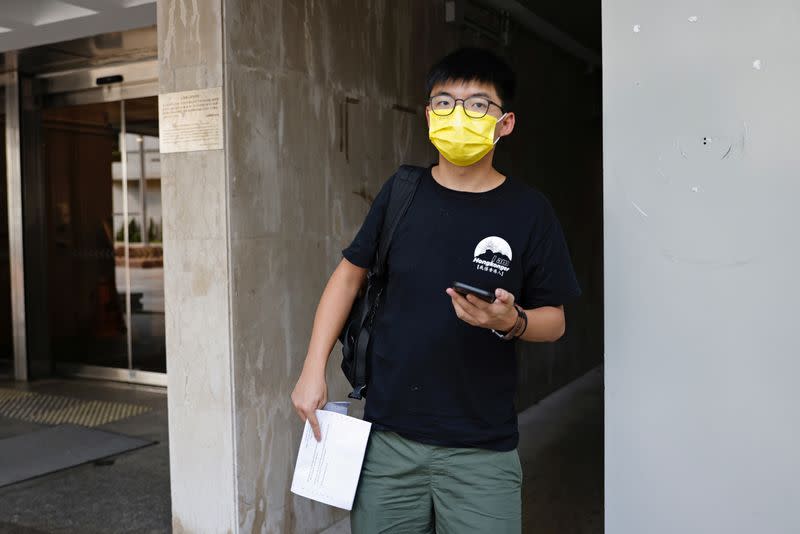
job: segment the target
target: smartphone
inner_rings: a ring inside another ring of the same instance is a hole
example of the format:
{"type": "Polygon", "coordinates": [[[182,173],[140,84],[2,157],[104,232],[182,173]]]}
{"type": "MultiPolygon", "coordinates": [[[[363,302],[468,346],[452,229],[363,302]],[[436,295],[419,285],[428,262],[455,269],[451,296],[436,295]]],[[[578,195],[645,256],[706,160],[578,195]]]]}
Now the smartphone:
{"type": "Polygon", "coordinates": [[[471,294],[489,303],[493,303],[496,298],[495,293],[459,282],[453,282],[452,288],[461,295],[471,294]]]}

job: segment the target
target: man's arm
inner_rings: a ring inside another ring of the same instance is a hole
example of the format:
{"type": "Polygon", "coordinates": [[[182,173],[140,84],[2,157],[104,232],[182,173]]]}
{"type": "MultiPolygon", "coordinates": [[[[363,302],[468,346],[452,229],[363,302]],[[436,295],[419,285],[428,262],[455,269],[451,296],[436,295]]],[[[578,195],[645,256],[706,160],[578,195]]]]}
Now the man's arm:
{"type": "Polygon", "coordinates": [[[329,356],[346,321],[359,290],[365,282],[367,271],[343,259],[331,276],[320,299],[315,316],[310,343],[302,372],[291,396],[295,410],[304,422],[307,418],[318,441],[321,437],[315,410],[323,407],[327,401],[327,388],[325,378],[325,370],[329,356]]]}
{"type": "MultiPolygon", "coordinates": [[[[495,302],[490,304],[472,295],[462,296],[451,288],[447,288],[447,293],[451,298],[456,314],[462,320],[474,326],[501,331],[510,331],[516,323],[518,315],[514,305],[514,295],[502,289],[497,289],[495,302]]],[[[565,319],[563,306],[545,306],[529,310],[522,310],[526,313],[528,320],[528,325],[520,340],[532,342],[551,342],[556,341],[562,337],[565,331],[565,319]]]]}
{"type": "MultiPolygon", "coordinates": [[[[554,342],[561,338],[565,332],[565,320],[564,305],[556,307],[550,306],[545,306],[529,310],[523,309],[528,318],[528,326],[524,333],[518,339],[530,342],[554,342]]],[[[513,322],[509,328],[513,327],[513,322]]]]}

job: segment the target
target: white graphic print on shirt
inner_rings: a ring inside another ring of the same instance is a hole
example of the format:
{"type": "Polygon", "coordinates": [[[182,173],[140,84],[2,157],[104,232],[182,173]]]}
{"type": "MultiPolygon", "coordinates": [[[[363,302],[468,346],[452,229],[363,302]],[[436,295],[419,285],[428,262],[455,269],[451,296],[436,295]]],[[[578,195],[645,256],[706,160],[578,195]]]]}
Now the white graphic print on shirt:
{"type": "Polygon", "coordinates": [[[502,277],[510,269],[512,257],[512,251],[510,246],[506,240],[496,236],[490,236],[480,241],[475,250],[473,263],[474,262],[478,270],[490,272],[498,275],[502,277]]]}

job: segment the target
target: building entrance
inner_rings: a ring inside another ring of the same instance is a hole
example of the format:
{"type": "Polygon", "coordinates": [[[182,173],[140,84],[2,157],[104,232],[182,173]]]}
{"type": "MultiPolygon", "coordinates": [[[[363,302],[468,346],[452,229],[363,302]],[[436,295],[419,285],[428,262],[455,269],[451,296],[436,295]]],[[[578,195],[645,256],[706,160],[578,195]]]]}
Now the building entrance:
{"type": "Polygon", "coordinates": [[[116,101],[49,107],[42,111],[43,169],[46,184],[48,283],[50,346],[58,369],[70,373],[113,378],[121,372],[165,373],[163,261],[157,96],[116,101]]]}

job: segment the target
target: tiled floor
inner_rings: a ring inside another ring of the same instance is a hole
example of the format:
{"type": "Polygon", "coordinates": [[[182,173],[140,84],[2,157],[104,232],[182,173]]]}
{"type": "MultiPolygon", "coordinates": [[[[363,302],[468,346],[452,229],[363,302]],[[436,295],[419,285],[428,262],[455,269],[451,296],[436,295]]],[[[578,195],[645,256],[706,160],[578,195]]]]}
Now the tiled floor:
{"type": "MultiPolygon", "coordinates": [[[[24,534],[65,533],[95,534],[104,533],[158,533],[171,531],[166,394],[163,389],[104,382],[77,380],[46,380],[28,384],[0,383],[0,388],[12,388],[40,393],[46,395],[88,401],[121,402],[145,407],[150,411],[94,427],[158,441],[155,445],[94,463],[87,464],[9,486],[0,489],[0,532],[24,534]]],[[[33,430],[42,425],[17,419],[0,417],[0,438],[33,430]]]]}

